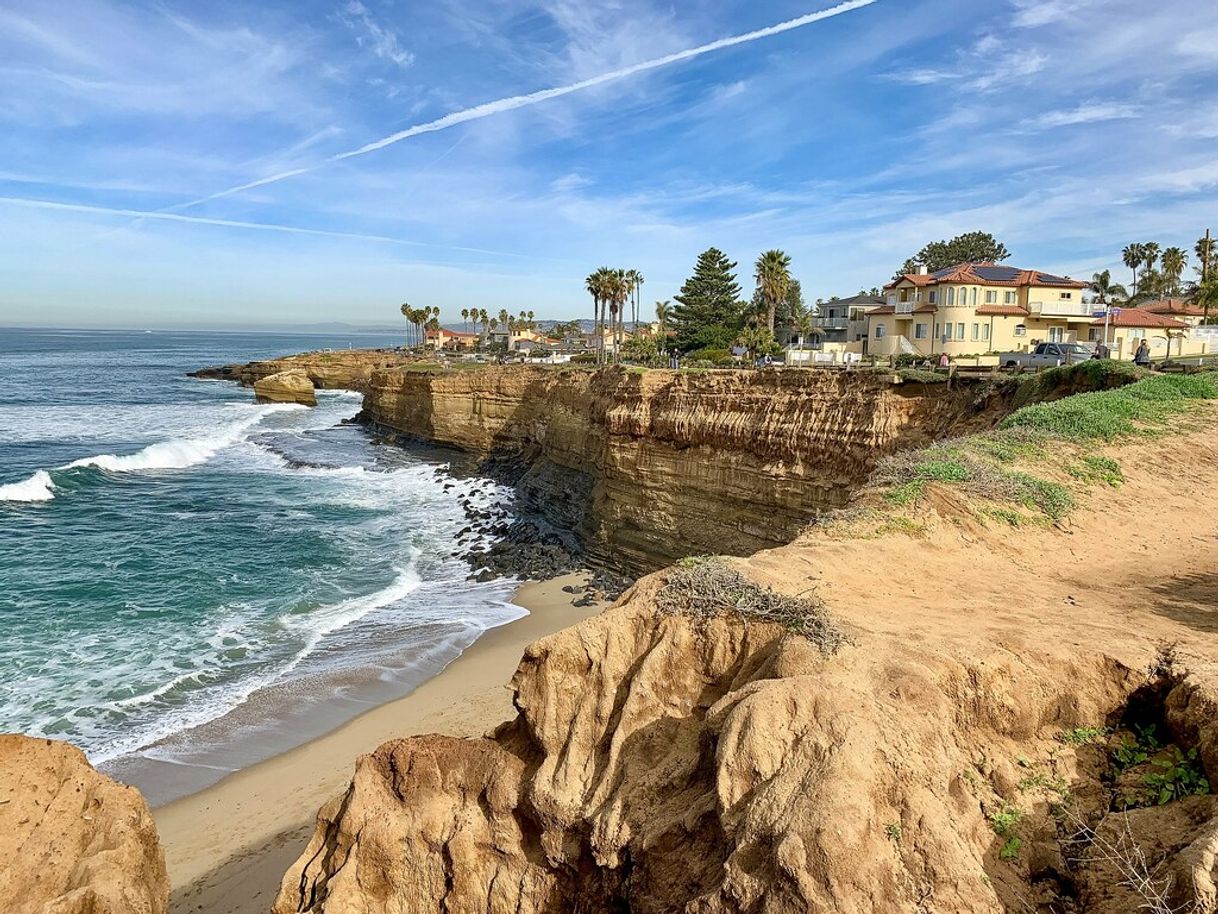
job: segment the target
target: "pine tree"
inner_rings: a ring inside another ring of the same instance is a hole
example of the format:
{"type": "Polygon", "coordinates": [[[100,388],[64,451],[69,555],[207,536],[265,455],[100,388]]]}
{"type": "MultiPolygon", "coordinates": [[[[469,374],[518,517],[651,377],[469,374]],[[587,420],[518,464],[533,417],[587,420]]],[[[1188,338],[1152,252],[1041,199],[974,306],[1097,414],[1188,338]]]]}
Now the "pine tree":
{"type": "Polygon", "coordinates": [[[699,256],[693,275],[686,280],[675,299],[670,323],[677,333],[677,346],[684,351],[705,348],[729,348],[744,324],[744,303],[740,300],[741,288],[734,273],[737,264],[729,260],[724,253],[715,248],[710,248],[699,256]]]}

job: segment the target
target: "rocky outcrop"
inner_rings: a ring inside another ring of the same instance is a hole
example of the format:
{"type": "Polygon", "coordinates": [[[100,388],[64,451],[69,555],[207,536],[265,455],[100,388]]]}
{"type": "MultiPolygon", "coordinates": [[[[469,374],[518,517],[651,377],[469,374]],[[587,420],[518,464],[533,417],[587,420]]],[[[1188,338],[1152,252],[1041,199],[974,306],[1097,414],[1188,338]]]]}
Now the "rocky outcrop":
{"type": "Polygon", "coordinates": [[[317,402],[313,383],[304,369],[289,369],[254,381],[255,399],[261,403],[288,403],[309,406],[316,406],[317,402]]]}
{"type": "Polygon", "coordinates": [[[1116,746],[1125,734],[1155,726],[1161,743],[1197,755],[1212,779],[1218,764],[1218,632],[1213,608],[1218,602],[1218,436],[1212,428],[1131,453],[1122,497],[1074,517],[1067,529],[986,527],[942,489],[930,494],[926,511],[890,532],[859,539],[826,528],[736,564],[750,579],[789,594],[815,593],[851,639],[831,656],[792,630],[731,615],[696,618],[661,610],[666,571],[643,579],[613,609],[529,647],[512,682],[518,716],[481,741],[425,737],[395,741],[360,759],[350,788],[320,811],[313,840],[283,881],[274,913],[376,914],[485,911],[494,914],[740,914],[849,914],[1185,911],[1215,914],[1218,808],[1208,794],[1125,812],[1118,806],[1116,746]],[[1190,465],[1196,485],[1180,494],[1171,468],[1190,465]]]}
{"type": "Polygon", "coordinates": [[[364,390],[372,372],[420,362],[418,356],[391,350],[352,349],[303,353],[290,356],[241,364],[205,368],[189,373],[191,377],[209,380],[232,380],[251,387],[260,379],[289,370],[303,370],[316,389],[364,390]]]}
{"type": "Polygon", "coordinates": [[[137,790],[119,785],[95,771],[79,750],[63,742],[6,735],[0,737],[0,896],[7,914],[163,914],[168,906],[169,884],[163,855],[147,805],[137,790]]]}
{"type": "Polygon", "coordinates": [[[515,482],[522,508],[577,536],[596,560],[635,571],[652,569],[684,555],[702,553],[743,555],[787,542],[820,512],[844,505],[883,455],[994,421],[996,401],[988,384],[902,384],[887,374],[806,371],[706,372],[557,370],[524,366],[465,371],[427,372],[400,370],[374,372],[366,391],[363,417],[383,429],[476,452],[515,482]]]}

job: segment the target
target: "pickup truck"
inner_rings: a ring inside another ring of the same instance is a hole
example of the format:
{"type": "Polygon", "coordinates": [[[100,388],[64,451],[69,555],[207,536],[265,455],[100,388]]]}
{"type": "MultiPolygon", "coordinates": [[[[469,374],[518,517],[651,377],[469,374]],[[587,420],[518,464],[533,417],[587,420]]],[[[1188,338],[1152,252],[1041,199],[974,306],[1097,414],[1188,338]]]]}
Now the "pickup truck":
{"type": "Polygon", "coordinates": [[[1030,353],[1008,352],[999,354],[999,365],[1005,368],[1036,368],[1072,364],[1092,359],[1093,348],[1077,343],[1069,343],[1047,342],[1041,343],[1030,353]]]}

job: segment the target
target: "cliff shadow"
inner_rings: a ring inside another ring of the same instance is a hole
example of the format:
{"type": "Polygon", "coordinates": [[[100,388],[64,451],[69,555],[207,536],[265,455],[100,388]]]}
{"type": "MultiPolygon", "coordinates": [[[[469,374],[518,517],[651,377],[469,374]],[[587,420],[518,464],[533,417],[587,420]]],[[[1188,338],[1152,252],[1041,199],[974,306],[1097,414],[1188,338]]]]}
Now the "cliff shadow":
{"type": "Polygon", "coordinates": [[[1177,575],[1148,586],[1148,590],[1155,596],[1148,609],[1155,613],[1204,633],[1218,633],[1218,573],[1199,572],[1188,574],[1177,575]]]}

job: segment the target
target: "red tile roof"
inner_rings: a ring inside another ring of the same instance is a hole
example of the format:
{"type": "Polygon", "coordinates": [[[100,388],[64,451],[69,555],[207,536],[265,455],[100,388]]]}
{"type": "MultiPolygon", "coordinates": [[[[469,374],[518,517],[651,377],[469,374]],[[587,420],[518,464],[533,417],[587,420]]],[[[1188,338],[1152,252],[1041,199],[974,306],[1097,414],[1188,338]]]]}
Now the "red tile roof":
{"type": "Polygon", "coordinates": [[[1141,309],[1154,314],[1193,317],[1202,317],[1206,314],[1203,309],[1184,300],[1171,298],[1143,304],[1141,309]]]}
{"type": "MultiPolygon", "coordinates": [[[[1121,308],[1109,318],[1109,326],[1120,328],[1151,328],[1174,329],[1189,329],[1188,324],[1138,308],[1121,308]]],[[[1104,326],[1105,322],[1104,317],[1092,321],[1092,326],[1104,326]]]]}
{"type": "Polygon", "coordinates": [[[907,280],[919,287],[944,283],[966,283],[979,285],[1020,287],[1029,286],[1043,286],[1084,289],[1087,283],[1035,270],[1020,269],[991,263],[963,263],[928,275],[918,274],[903,274],[884,288],[889,289],[907,280]]]}
{"type": "Polygon", "coordinates": [[[979,306],[974,310],[977,315],[1015,316],[1026,317],[1030,314],[1025,308],[1017,305],[1002,305],[993,304],[979,306]]]}

